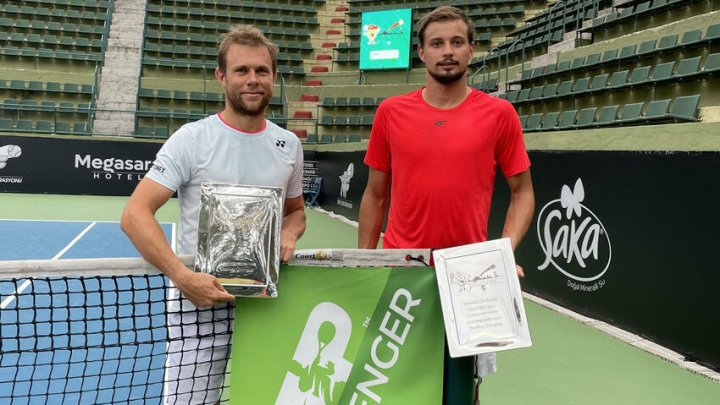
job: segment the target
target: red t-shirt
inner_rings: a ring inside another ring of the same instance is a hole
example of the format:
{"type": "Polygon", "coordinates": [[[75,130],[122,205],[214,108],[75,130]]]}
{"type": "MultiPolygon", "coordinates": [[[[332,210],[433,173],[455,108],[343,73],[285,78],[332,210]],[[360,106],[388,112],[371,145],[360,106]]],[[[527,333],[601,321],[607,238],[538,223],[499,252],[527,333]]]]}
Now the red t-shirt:
{"type": "Polygon", "coordinates": [[[391,97],[383,101],[377,110],[365,159],[366,165],[391,175],[391,192],[389,218],[383,242],[383,248],[443,248],[487,240],[487,227],[497,164],[506,178],[526,171],[530,165],[518,116],[510,103],[475,90],[458,106],[447,110],[432,107],[424,101],[421,89],[404,95],[391,97]]]}

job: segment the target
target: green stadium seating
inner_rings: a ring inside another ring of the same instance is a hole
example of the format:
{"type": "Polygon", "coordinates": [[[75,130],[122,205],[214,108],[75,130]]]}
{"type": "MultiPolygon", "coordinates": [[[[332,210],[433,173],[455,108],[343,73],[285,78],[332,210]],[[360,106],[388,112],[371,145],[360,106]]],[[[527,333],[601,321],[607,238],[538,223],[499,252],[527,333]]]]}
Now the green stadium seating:
{"type": "Polygon", "coordinates": [[[609,74],[601,74],[593,77],[593,78],[589,85],[588,90],[588,91],[593,92],[599,91],[605,89],[608,79],[609,74]]]}
{"type": "Polygon", "coordinates": [[[529,116],[525,125],[525,130],[530,132],[531,131],[535,131],[539,129],[542,121],[543,114],[541,113],[534,113],[529,116]]]}
{"type": "Polygon", "coordinates": [[[647,82],[649,77],[650,67],[648,66],[641,66],[643,67],[638,67],[633,70],[628,81],[628,85],[638,85],[643,84],[647,82]]]}
{"type": "Polygon", "coordinates": [[[701,57],[697,56],[698,57],[689,58],[681,60],[675,73],[672,77],[679,79],[689,76],[693,76],[699,72],[701,57]]]}
{"type": "Polygon", "coordinates": [[[332,135],[331,135],[325,134],[327,135],[322,135],[320,138],[319,143],[324,144],[331,143],[333,142],[333,138],[332,135]]]}
{"type": "Polygon", "coordinates": [[[583,109],[579,111],[576,122],[573,128],[582,128],[589,127],[594,125],[595,119],[595,115],[598,107],[589,107],[583,109]]]}
{"type": "Polygon", "coordinates": [[[572,93],[575,94],[582,93],[586,91],[587,91],[589,84],[590,79],[587,77],[581,77],[574,82],[572,93]]]}
{"type": "Polygon", "coordinates": [[[643,117],[644,119],[649,120],[665,118],[667,115],[671,100],[669,99],[665,99],[659,100],[650,101],[643,117]]]}
{"type": "Polygon", "coordinates": [[[617,114],[619,109],[619,105],[611,105],[609,106],[603,106],[600,110],[597,121],[597,125],[610,125],[614,124],[617,119],[617,114]]]}
{"type": "Polygon", "coordinates": [[[669,113],[670,118],[688,121],[697,121],[697,112],[700,95],[692,95],[686,96],[677,97],[669,113]]]}
{"type": "Polygon", "coordinates": [[[630,123],[639,121],[641,118],[644,102],[625,104],[622,111],[617,121],[622,124],[623,123],[630,123]]]}
{"type": "Polygon", "coordinates": [[[568,95],[572,93],[572,87],[575,81],[571,80],[566,80],[566,81],[561,82],[557,90],[557,95],[558,97],[562,97],[568,95]]]}
{"type": "Polygon", "coordinates": [[[543,116],[541,124],[538,130],[544,131],[557,129],[558,121],[559,116],[560,112],[548,112],[543,116]]]}
{"type": "Polygon", "coordinates": [[[607,87],[612,89],[623,86],[626,84],[629,73],[629,70],[624,70],[620,71],[617,71],[612,74],[608,83],[607,87]]]}
{"type": "Polygon", "coordinates": [[[334,143],[346,143],[348,142],[347,135],[342,134],[338,134],[337,136],[336,134],[333,140],[334,143]]]}
{"type": "Polygon", "coordinates": [[[709,55],[705,61],[702,72],[705,73],[712,73],[720,70],[720,53],[714,53],[709,55]]]}
{"type": "Polygon", "coordinates": [[[673,69],[675,62],[671,61],[672,62],[661,63],[656,65],[653,71],[653,73],[650,79],[655,82],[668,79],[672,76],[673,69]]]}
{"type": "Polygon", "coordinates": [[[578,110],[566,110],[561,113],[558,122],[557,129],[567,129],[572,128],[575,124],[575,118],[578,110]]]}
{"type": "Polygon", "coordinates": [[[348,142],[360,142],[361,140],[361,136],[357,134],[350,134],[348,138],[348,142]]]}
{"type": "Polygon", "coordinates": [[[4,118],[0,118],[0,131],[8,131],[12,129],[13,127],[13,121],[10,119],[4,118]]]}

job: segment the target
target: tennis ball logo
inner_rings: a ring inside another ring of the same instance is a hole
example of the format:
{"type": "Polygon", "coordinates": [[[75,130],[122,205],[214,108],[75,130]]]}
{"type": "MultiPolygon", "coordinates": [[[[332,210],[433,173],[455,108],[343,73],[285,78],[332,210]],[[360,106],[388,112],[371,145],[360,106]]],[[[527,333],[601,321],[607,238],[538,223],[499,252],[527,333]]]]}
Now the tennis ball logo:
{"type": "Polygon", "coordinates": [[[348,167],[343,174],[339,177],[341,182],[340,197],[346,199],[347,197],[347,193],[350,187],[350,182],[354,175],[354,164],[350,163],[348,167]]]}
{"type": "Polygon", "coordinates": [[[9,159],[19,157],[22,153],[22,149],[17,145],[6,145],[0,147],[0,169],[5,168],[9,159]]]}
{"type": "Polygon", "coordinates": [[[351,320],[347,312],[337,305],[329,302],[324,302],[319,304],[311,311],[299,341],[291,363],[290,369],[286,374],[275,404],[280,405],[310,404],[315,405],[329,405],[337,403],[347,381],[353,364],[344,357],[351,336],[352,328],[351,320]]]}

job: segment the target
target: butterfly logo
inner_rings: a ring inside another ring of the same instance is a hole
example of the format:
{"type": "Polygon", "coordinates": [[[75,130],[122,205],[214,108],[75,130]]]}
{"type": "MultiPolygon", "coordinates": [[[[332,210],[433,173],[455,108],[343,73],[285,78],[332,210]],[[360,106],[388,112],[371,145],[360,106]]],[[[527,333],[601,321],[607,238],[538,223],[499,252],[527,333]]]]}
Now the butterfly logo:
{"type": "Polygon", "coordinates": [[[566,209],[566,218],[568,219],[572,218],[574,212],[576,216],[580,217],[582,209],[582,202],[585,196],[584,189],[581,179],[578,178],[574,186],[574,190],[571,191],[567,185],[563,185],[561,192],[561,207],[566,209]]]}

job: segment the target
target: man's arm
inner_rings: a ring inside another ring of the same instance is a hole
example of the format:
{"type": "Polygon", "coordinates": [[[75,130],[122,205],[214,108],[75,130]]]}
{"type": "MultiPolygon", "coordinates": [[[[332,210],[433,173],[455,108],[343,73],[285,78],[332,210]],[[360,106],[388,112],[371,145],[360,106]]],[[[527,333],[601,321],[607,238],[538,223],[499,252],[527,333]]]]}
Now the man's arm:
{"type": "Polygon", "coordinates": [[[281,230],[281,247],[280,253],[282,262],[286,262],[290,260],[296,248],[296,243],[304,233],[306,226],[306,218],[304,206],[304,200],[302,196],[291,198],[286,198],[284,205],[284,215],[281,230]]]}
{"type": "MultiPolygon", "coordinates": [[[[502,237],[510,237],[513,252],[524,237],[531,223],[534,212],[535,201],[530,169],[514,176],[507,178],[511,193],[510,201],[502,233],[502,237]]],[[[522,268],[518,265],[518,274],[522,277],[524,274],[522,268]]]]}
{"type": "Polygon", "coordinates": [[[175,255],[167,241],[161,227],[155,217],[156,211],[166,203],[172,195],[173,191],[149,179],[145,178],[140,182],[130,198],[122,214],[121,223],[122,228],[136,248],[147,261],[152,264],[170,278],[178,289],[196,306],[203,307],[227,301],[234,301],[235,297],[227,293],[221,285],[216,281],[214,276],[202,273],[197,273],[187,268],[175,255]]]}
{"type": "Polygon", "coordinates": [[[384,221],[388,198],[388,188],[390,178],[388,174],[370,167],[369,172],[368,182],[361,201],[359,215],[358,248],[373,249],[377,248],[381,230],[384,221]]]}

